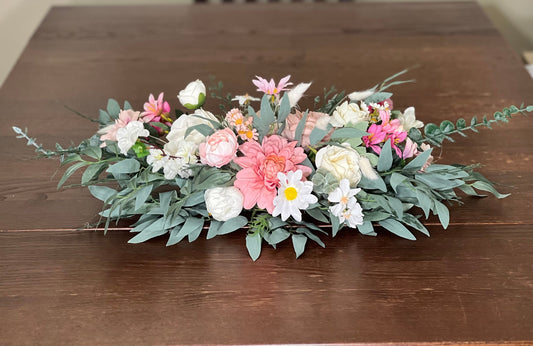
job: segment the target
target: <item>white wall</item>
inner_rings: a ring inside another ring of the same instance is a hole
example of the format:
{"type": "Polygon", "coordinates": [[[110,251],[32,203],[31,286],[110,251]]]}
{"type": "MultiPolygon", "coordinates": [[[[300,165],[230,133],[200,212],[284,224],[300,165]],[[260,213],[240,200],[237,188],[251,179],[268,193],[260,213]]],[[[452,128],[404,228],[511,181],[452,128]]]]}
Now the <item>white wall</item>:
{"type": "MultiPolygon", "coordinates": [[[[116,5],[168,3],[190,3],[192,0],[78,0],[0,0],[0,48],[0,86],[2,84],[29,40],[51,5],[116,5]]],[[[477,0],[485,11],[514,49],[520,53],[527,50],[533,51],[533,0],[477,0]]],[[[358,1],[384,1],[382,0],[354,0],[358,1]]],[[[436,1],[434,0],[413,0],[417,1],[436,1]]],[[[404,0],[385,0],[397,2],[404,0]]]]}

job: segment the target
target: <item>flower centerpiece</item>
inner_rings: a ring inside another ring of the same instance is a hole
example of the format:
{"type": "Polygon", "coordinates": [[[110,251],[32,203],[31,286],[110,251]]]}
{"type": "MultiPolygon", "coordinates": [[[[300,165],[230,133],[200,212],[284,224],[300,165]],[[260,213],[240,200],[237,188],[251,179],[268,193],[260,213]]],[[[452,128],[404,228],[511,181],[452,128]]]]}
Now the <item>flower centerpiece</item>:
{"type": "Polygon", "coordinates": [[[220,101],[220,110],[210,111],[203,108],[208,92],[200,79],[190,83],[176,96],[186,111],[176,110],[174,115],[162,92],[157,98],[150,94],[143,111],[135,111],[127,101],[121,107],[117,101],[109,99],[106,110],[100,110],[98,119],[88,118],[100,125],[95,135],[74,147],[64,148],[58,144],[55,150],[46,150],[19,127],[13,130],[45,157],[59,156],[63,165],[69,165],[59,182],[58,188],[77,170],[82,169],[81,185],[88,187],[92,195],[105,203],[101,215],[105,230],[109,229],[110,222],[125,218],[135,218],[131,231],[136,234],[129,242],[139,243],[158,236],[168,235],[167,247],[186,239],[192,243],[205,229],[207,239],[239,230],[245,235],[247,251],[253,260],[259,258],[263,241],[274,247],[290,237],[297,257],[303,253],[308,239],[324,247],[322,235],[335,235],[342,229],[356,229],[364,235],[376,235],[376,225],[406,239],[415,240],[414,231],[430,235],[420,218],[435,214],[445,229],[449,223],[449,212],[445,202],[452,201],[463,203],[457,189],[470,196],[480,196],[479,191],[489,192],[498,198],[505,197],[471,165],[447,165],[436,163],[431,151],[455,134],[461,135],[496,122],[507,122],[513,114],[533,111],[533,106],[509,107],[495,113],[493,119],[473,117],[469,123],[463,119],[424,124],[416,118],[413,106],[403,110],[393,108],[391,86],[407,82],[396,80],[403,71],[367,90],[349,93],[324,89],[324,97],[315,97],[313,110],[302,111],[298,104],[312,83],[303,83],[293,86],[288,75],[277,82],[258,77],[252,81],[261,97],[221,95],[221,82],[210,88],[212,98],[220,101]]]}

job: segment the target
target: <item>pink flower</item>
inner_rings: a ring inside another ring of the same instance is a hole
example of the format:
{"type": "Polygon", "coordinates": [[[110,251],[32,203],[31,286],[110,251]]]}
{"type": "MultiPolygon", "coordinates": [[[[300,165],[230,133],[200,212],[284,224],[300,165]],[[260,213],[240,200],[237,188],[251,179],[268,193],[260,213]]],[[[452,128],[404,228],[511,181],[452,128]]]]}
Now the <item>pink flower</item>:
{"type": "Polygon", "coordinates": [[[271,215],[274,209],[274,205],[273,201],[277,194],[277,188],[279,185],[278,172],[286,173],[291,171],[302,170],[303,177],[307,177],[311,172],[311,168],[299,164],[304,161],[307,157],[302,148],[296,146],[297,142],[288,142],[286,139],[276,135],[273,135],[268,137],[264,137],[261,146],[258,142],[252,141],[243,143],[239,148],[244,156],[235,158],[233,161],[243,168],[237,174],[234,186],[240,189],[244,196],[244,209],[252,209],[257,204],[258,208],[266,209],[271,215]]]}
{"type": "Polygon", "coordinates": [[[268,81],[262,77],[256,76],[257,80],[256,79],[252,80],[253,84],[258,87],[257,91],[261,91],[269,95],[273,95],[277,96],[281,91],[290,90],[285,87],[292,85],[294,83],[288,81],[291,76],[289,75],[280,80],[277,86],[272,78],[270,81],[268,81]]]}
{"type": "Polygon", "coordinates": [[[119,118],[115,120],[115,123],[99,130],[97,134],[101,134],[100,139],[103,142],[100,147],[105,147],[106,145],[105,140],[113,141],[117,141],[117,133],[120,128],[124,128],[129,122],[134,121],[138,121],[140,112],[136,112],[132,110],[122,110],[119,114],[119,118]]]}
{"type": "Polygon", "coordinates": [[[156,101],[153,95],[154,94],[150,94],[149,101],[144,104],[144,110],[141,114],[142,119],[145,123],[154,121],[155,122],[161,122],[161,117],[168,117],[168,113],[170,112],[170,107],[167,101],[163,101],[164,94],[162,91],[159,95],[156,101]]]}
{"type": "MultiPolygon", "coordinates": [[[[309,112],[306,121],[304,129],[302,134],[301,145],[302,147],[307,148],[310,144],[310,135],[313,129],[316,127],[326,130],[330,118],[328,114],[317,112],[309,112]]],[[[302,119],[303,115],[300,111],[296,110],[295,113],[289,114],[286,120],[286,126],[282,133],[282,136],[290,140],[295,140],[295,135],[296,129],[300,120],[302,119]]],[[[322,140],[325,141],[329,140],[330,133],[322,140]]]]}
{"type": "Polygon", "coordinates": [[[242,125],[244,120],[243,115],[239,109],[235,108],[234,108],[227,112],[227,113],[225,117],[226,121],[232,126],[237,127],[241,125],[242,125]]]}
{"type": "Polygon", "coordinates": [[[236,154],[238,146],[237,138],[233,131],[226,127],[225,129],[217,131],[212,135],[207,137],[205,142],[201,143],[199,147],[201,162],[210,166],[219,168],[232,161],[236,154]]]}
{"type": "Polygon", "coordinates": [[[408,137],[407,136],[405,146],[401,156],[404,159],[406,159],[414,156],[418,152],[417,147],[417,143],[414,142],[408,137]]]}
{"type": "Polygon", "coordinates": [[[387,135],[387,133],[383,131],[382,126],[376,124],[372,124],[366,131],[370,135],[362,137],[363,142],[366,147],[372,148],[379,155],[381,151],[381,147],[377,144],[384,142],[387,135]]]}

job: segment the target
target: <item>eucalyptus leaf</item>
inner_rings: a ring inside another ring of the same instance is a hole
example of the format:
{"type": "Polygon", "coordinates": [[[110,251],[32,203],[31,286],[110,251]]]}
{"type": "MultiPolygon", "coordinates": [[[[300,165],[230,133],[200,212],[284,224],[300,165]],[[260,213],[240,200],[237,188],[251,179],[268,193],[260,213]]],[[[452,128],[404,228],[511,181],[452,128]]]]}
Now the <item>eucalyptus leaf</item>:
{"type": "Polygon", "coordinates": [[[106,186],[94,185],[90,185],[88,188],[91,194],[96,198],[106,203],[114,196],[117,194],[117,191],[111,188],[106,186]]]}
{"type": "Polygon", "coordinates": [[[378,159],[377,170],[380,172],[386,171],[390,169],[392,165],[393,161],[392,152],[391,142],[389,138],[383,146],[380,154],[378,159]]]}
{"type": "Polygon", "coordinates": [[[441,223],[444,229],[448,228],[449,222],[449,211],[447,207],[442,203],[438,201],[435,201],[435,209],[441,223]]]}
{"type": "Polygon", "coordinates": [[[140,243],[156,237],[159,236],[163,235],[167,233],[167,230],[161,229],[157,230],[146,230],[142,231],[138,234],[129,240],[128,243],[140,243]]]}
{"type": "Polygon", "coordinates": [[[361,234],[366,235],[376,236],[377,235],[375,232],[371,221],[369,221],[365,220],[362,225],[357,225],[357,228],[361,234]]]}
{"type": "Polygon", "coordinates": [[[154,186],[150,184],[143,187],[139,190],[136,193],[135,210],[137,210],[142,207],[145,201],[147,200],[151,193],[154,186]]]}
{"type": "Polygon", "coordinates": [[[248,234],[246,238],[246,247],[250,256],[251,257],[253,261],[255,261],[259,258],[261,251],[261,241],[262,239],[259,233],[255,233],[253,234],[248,234]]]}
{"type": "Polygon", "coordinates": [[[494,187],[494,186],[484,181],[477,181],[472,184],[472,186],[476,189],[489,192],[499,199],[505,198],[506,197],[510,195],[511,194],[502,194],[497,191],[494,187]]]}
{"type": "Polygon", "coordinates": [[[211,220],[206,239],[210,239],[214,237],[218,234],[218,231],[222,224],[222,222],[214,220],[211,220]]]}
{"type": "Polygon", "coordinates": [[[297,234],[293,234],[291,238],[292,240],[294,250],[297,258],[305,251],[305,246],[307,241],[307,237],[305,235],[297,234]]]}
{"type": "Polygon", "coordinates": [[[138,160],[134,159],[125,159],[123,160],[118,162],[110,166],[107,170],[108,173],[112,173],[113,175],[134,173],[138,172],[140,168],[140,164],[138,160]]]}
{"type": "Polygon", "coordinates": [[[304,130],[308,115],[308,111],[306,111],[303,115],[298,124],[295,131],[295,140],[297,140],[299,145],[301,145],[302,137],[303,132],[304,130]]]}
{"type": "Polygon", "coordinates": [[[379,224],[386,229],[392,233],[397,235],[405,239],[412,240],[416,240],[415,236],[403,225],[399,222],[393,219],[387,219],[385,220],[379,221],[379,224]]]}
{"type": "Polygon", "coordinates": [[[281,99],[280,105],[278,113],[278,122],[281,123],[285,121],[287,117],[290,113],[291,108],[290,105],[290,101],[288,95],[288,93],[285,93],[281,99]]]}
{"type": "Polygon", "coordinates": [[[271,245],[275,245],[285,240],[291,235],[287,230],[280,228],[278,228],[268,233],[268,236],[265,235],[264,239],[271,245]]]}
{"type": "Polygon", "coordinates": [[[111,98],[109,100],[108,98],[107,109],[107,113],[114,119],[118,119],[118,118],[120,111],[120,107],[119,103],[115,100],[111,98]]]}
{"type": "Polygon", "coordinates": [[[431,149],[423,151],[422,153],[417,156],[411,161],[403,168],[403,171],[416,171],[421,170],[427,161],[433,150],[433,148],[431,148],[431,149]]]}
{"type": "Polygon", "coordinates": [[[240,215],[226,221],[222,223],[221,227],[217,230],[217,235],[222,235],[230,233],[235,231],[247,225],[248,221],[246,217],[240,215]]]}
{"type": "Polygon", "coordinates": [[[352,127],[341,127],[339,128],[338,128],[332,133],[331,138],[332,139],[347,138],[351,138],[356,137],[360,138],[364,136],[368,136],[370,134],[358,128],[352,127]]]}

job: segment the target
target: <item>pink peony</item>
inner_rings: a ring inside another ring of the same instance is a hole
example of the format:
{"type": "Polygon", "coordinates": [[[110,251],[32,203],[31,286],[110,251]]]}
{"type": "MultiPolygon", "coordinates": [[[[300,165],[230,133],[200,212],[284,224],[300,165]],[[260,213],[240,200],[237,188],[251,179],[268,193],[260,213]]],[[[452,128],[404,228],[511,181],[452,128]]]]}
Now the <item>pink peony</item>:
{"type": "Polygon", "coordinates": [[[300,164],[307,158],[302,147],[296,147],[297,142],[288,142],[285,138],[275,135],[263,138],[262,145],[254,141],[245,142],[238,148],[244,156],[235,158],[233,161],[243,168],[237,173],[234,185],[244,194],[244,209],[252,209],[257,204],[258,208],[266,209],[271,215],[274,209],[273,201],[277,194],[277,188],[279,184],[278,172],[286,173],[291,171],[302,170],[303,177],[307,177],[311,172],[311,168],[300,164]]]}
{"type": "Polygon", "coordinates": [[[100,139],[102,142],[101,147],[106,147],[105,140],[113,141],[117,141],[117,133],[120,128],[124,128],[129,122],[134,121],[138,121],[140,112],[136,112],[132,110],[122,110],[119,114],[119,118],[115,120],[115,123],[99,130],[97,134],[101,134],[100,139]]]}
{"type": "MultiPolygon", "coordinates": [[[[304,129],[302,134],[301,145],[302,147],[307,148],[310,144],[310,135],[313,129],[316,127],[323,129],[326,129],[329,122],[329,115],[324,113],[316,112],[309,112],[306,121],[304,129]]],[[[302,119],[303,115],[300,111],[296,110],[295,113],[289,114],[286,120],[286,126],[282,133],[282,136],[290,140],[295,140],[295,135],[296,129],[300,120],[302,119]]],[[[329,140],[329,133],[323,140],[325,141],[329,140]]]]}
{"type": "Polygon", "coordinates": [[[167,116],[170,111],[170,107],[167,101],[163,101],[164,94],[162,91],[159,95],[157,101],[152,94],[149,95],[149,101],[144,104],[144,111],[141,115],[143,122],[161,122],[161,118],[169,117],[167,116]]]}
{"type": "Polygon", "coordinates": [[[219,168],[232,161],[236,154],[238,146],[237,138],[233,131],[226,127],[225,129],[217,131],[212,135],[207,137],[205,142],[201,143],[199,147],[201,162],[210,166],[219,168]]]}

